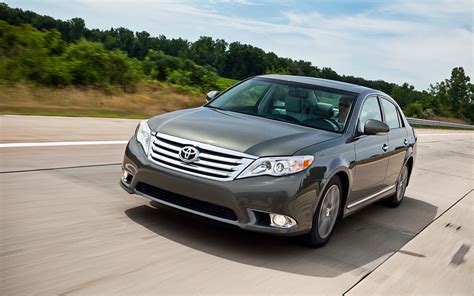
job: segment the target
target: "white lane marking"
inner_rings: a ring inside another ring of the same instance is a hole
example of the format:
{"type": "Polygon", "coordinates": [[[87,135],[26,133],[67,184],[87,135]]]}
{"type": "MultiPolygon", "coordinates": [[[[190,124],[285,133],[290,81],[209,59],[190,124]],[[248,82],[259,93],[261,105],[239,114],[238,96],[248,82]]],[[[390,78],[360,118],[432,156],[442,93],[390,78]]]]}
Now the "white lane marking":
{"type": "Polygon", "coordinates": [[[63,146],[73,146],[96,145],[111,145],[126,144],[129,142],[127,141],[71,141],[69,142],[42,142],[20,143],[0,143],[0,148],[11,148],[34,147],[42,147],[63,146]]]}
{"type": "Polygon", "coordinates": [[[417,136],[461,136],[470,135],[474,136],[474,132],[472,133],[434,133],[428,134],[416,133],[416,130],[415,132],[417,136]]]}

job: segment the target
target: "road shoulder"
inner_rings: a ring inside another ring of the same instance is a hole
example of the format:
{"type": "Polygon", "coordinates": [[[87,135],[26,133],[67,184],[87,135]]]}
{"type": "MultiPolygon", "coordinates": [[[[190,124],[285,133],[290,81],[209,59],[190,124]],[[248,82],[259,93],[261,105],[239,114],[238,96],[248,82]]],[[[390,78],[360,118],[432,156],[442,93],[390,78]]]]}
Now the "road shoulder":
{"type": "Polygon", "coordinates": [[[419,295],[467,295],[474,290],[474,279],[472,275],[474,269],[473,252],[474,226],[473,222],[474,212],[474,191],[472,190],[457,203],[426,228],[417,236],[397,252],[378,268],[348,292],[346,295],[404,295],[408,294],[419,295]]]}

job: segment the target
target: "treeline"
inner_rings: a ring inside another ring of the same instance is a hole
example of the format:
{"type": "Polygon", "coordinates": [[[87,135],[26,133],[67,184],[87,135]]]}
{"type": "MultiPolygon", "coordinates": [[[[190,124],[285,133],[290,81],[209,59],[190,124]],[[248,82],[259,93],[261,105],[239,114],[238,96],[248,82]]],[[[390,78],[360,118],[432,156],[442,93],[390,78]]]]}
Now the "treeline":
{"type": "Polygon", "coordinates": [[[121,50],[107,50],[102,43],[89,41],[81,39],[74,43],[67,43],[61,38],[61,34],[56,29],[40,31],[30,25],[12,26],[0,20],[0,79],[8,81],[18,81],[25,80],[51,86],[64,86],[68,85],[93,86],[108,88],[119,87],[126,91],[133,91],[137,83],[147,78],[162,81],[166,81],[186,87],[190,86],[199,89],[203,92],[210,89],[221,88],[218,84],[218,77],[216,73],[189,60],[170,56],[158,51],[150,50],[143,61],[131,58],[121,50]]]}
{"type": "Polygon", "coordinates": [[[86,28],[84,20],[80,18],[76,18],[66,21],[55,19],[49,16],[43,16],[31,11],[26,11],[16,8],[11,8],[3,2],[0,6],[0,19],[5,21],[12,25],[30,24],[40,30],[56,30],[60,32],[63,40],[68,43],[77,42],[83,38],[89,41],[102,43],[106,49],[111,50],[117,49],[126,52],[129,57],[144,61],[150,50],[160,51],[167,55],[190,60],[199,65],[207,67],[215,72],[220,76],[239,80],[251,76],[269,73],[287,74],[308,76],[343,81],[362,85],[390,93],[395,84],[386,82],[381,80],[373,81],[351,76],[340,75],[328,67],[319,68],[306,61],[279,57],[273,52],[266,52],[259,48],[238,42],[228,43],[224,40],[204,36],[194,42],[179,38],[170,39],[163,35],[154,38],[147,31],[135,32],[122,27],[103,30],[86,28]]]}
{"type": "Polygon", "coordinates": [[[84,40],[71,44],[65,43],[61,38],[61,34],[55,30],[42,32],[29,25],[17,27],[0,20],[0,79],[14,81],[27,80],[46,85],[58,86],[65,85],[90,85],[103,86],[119,85],[127,90],[143,78],[140,62],[134,59],[130,59],[126,54],[118,50],[112,51],[106,50],[102,44],[88,42],[84,40]]]}
{"type": "MultiPolygon", "coordinates": [[[[144,78],[169,81],[173,83],[189,86],[198,87],[203,91],[218,87],[217,80],[219,76],[236,79],[267,73],[301,75],[342,81],[361,85],[380,90],[394,97],[409,116],[429,118],[435,115],[465,119],[474,122],[473,92],[474,88],[469,78],[461,67],[453,69],[451,78],[433,85],[427,91],[419,91],[407,83],[400,85],[380,80],[374,81],[352,76],[341,75],[327,67],[320,68],[306,61],[279,57],[274,52],[266,52],[259,48],[237,42],[228,43],[224,40],[205,37],[193,42],[181,38],[169,39],[162,35],[153,38],[147,31],[135,32],[125,28],[102,30],[86,28],[84,20],[80,18],[75,18],[65,21],[19,9],[11,8],[3,2],[0,6],[0,19],[18,27],[16,32],[23,36],[17,40],[28,39],[27,35],[38,36],[42,34],[41,54],[49,57],[38,61],[44,71],[32,69],[26,70],[32,61],[27,59],[23,60],[19,75],[43,83],[56,85],[67,84],[102,85],[117,84],[128,88],[138,81],[144,78]],[[35,28],[25,26],[27,23],[35,28]]],[[[9,43],[3,44],[3,40],[0,54],[8,56],[12,63],[0,62],[0,67],[9,71],[14,67],[15,53],[8,49],[9,43]]],[[[10,31],[14,29],[3,24],[0,39],[10,31]]],[[[25,47],[34,47],[37,41],[32,41],[25,47]]]]}

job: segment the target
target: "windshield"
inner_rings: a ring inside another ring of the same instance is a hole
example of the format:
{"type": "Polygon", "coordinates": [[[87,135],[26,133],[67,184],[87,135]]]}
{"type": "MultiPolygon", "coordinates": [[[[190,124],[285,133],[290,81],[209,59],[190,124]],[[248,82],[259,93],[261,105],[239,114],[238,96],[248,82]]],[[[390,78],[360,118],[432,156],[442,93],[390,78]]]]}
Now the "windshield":
{"type": "Polygon", "coordinates": [[[208,107],[248,114],[315,128],[335,132],[342,133],[347,123],[350,111],[357,94],[335,89],[321,88],[311,85],[261,78],[255,78],[246,81],[225,92],[206,106],[208,107]]]}

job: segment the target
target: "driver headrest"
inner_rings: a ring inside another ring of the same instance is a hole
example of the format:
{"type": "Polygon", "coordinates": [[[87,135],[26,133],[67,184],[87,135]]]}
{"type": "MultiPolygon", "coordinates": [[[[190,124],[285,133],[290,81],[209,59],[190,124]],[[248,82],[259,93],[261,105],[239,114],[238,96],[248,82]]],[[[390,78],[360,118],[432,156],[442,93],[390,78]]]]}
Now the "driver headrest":
{"type": "Polygon", "coordinates": [[[334,115],[334,109],[332,105],[327,103],[318,102],[314,109],[314,113],[317,115],[319,115],[325,117],[333,117],[334,115]]]}

